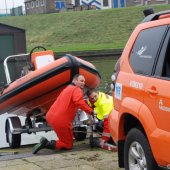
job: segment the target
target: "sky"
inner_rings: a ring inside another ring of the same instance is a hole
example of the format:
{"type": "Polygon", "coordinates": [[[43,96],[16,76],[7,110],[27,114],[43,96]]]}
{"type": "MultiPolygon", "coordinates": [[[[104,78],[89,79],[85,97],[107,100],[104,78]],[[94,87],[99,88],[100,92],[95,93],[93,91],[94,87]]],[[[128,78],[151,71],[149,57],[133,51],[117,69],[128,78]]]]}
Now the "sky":
{"type": "Polygon", "coordinates": [[[14,7],[23,6],[24,6],[24,0],[0,0],[0,9],[7,9],[5,8],[9,9],[14,7]]]}

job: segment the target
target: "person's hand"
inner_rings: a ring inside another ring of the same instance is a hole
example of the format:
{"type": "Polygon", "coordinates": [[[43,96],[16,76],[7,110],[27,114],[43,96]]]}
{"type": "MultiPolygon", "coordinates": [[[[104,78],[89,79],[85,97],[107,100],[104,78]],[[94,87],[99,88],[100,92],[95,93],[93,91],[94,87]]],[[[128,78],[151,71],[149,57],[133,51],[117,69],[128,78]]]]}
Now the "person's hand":
{"type": "Polygon", "coordinates": [[[93,112],[94,118],[97,118],[97,114],[95,110],[93,112]]]}
{"type": "Polygon", "coordinates": [[[93,120],[92,116],[89,116],[89,118],[86,122],[87,125],[92,125],[93,124],[93,120]]]}
{"type": "Polygon", "coordinates": [[[93,110],[91,114],[94,119],[95,117],[96,119],[97,115],[96,111],[93,110]]]}

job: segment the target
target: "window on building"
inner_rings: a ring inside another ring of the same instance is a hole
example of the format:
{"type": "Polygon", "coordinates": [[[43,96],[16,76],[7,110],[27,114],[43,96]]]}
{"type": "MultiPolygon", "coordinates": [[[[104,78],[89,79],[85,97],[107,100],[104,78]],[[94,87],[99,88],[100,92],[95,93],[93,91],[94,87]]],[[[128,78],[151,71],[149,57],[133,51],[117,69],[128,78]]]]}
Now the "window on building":
{"type": "Polygon", "coordinates": [[[141,1],[139,0],[134,0],[134,3],[141,3],[141,1]]]}
{"type": "Polygon", "coordinates": [[[109,4],[108,0],[103,0],[103,5],[104,7],[108,7],[109,5],[109,4]]]}
{"type": "Polygon", "coordinates": [[[56,5],[55,3],[56,7],[56,9],[61,9],[65,8],[65,4],[64,1],[56,1],[56,5]]]}
{"type": "Polygon", "coordinates": [[[44,0],[39,1],[41,2],[41,6],[44,6],[45,4],[44,0]]]}
{"type": "Polygon", "coordinates": [[[31,8],[34,8],[34,1],[32,1],[31,4],[31,8]]]}
{"type": "Polygon", "coordinates": [[[26,3],[26,9],[30,9],[30,3],[26,3]]]}
{"type": "Polygon", "coordinates": [[[160,47],[163,35],[165,33],[166,27],[167,26],[159,26],[161,27],[157,27],[144,30],[139,34],[135,43],[132,50],[130,57],[130,63],[135,73],[147,75],[151,75],[152,73],[153,66],[158,54],[159,47],[160,47]]]}
{"type": "Polygon", "coordinates": [[[36,0],[36,7],[39,7],[39,0],[36,0]]]}

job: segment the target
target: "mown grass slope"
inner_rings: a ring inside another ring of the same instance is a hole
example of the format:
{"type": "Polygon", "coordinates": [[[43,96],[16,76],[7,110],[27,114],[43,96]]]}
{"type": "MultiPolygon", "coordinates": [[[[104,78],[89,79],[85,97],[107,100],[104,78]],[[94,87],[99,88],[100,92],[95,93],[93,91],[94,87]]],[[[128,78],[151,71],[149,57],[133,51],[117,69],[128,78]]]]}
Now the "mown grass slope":
{"type": "MultiPolygon", "coordinates": [[[[32,15],[16,17],[0,17],[0,23],[6,24],[25,29],[26,30],[27,48],[28,51],[34,47],[40,45],[44,46],[48,49],[51,49],[57,52],[60,51],[68,52],[66,51],[87,50],[110,49],[116,49],[123,48],[133,30],[144,18],[143,10],[149,6],[141,6],[139,7],[133,7],[117,9],[98,10],[96,11],[91,10],[87,11],[55,13],[51,14],[44,14],[32,15]]],[[[170,5],[158,5],[153,7],[155,12],[170,9],[170,5]]]]}

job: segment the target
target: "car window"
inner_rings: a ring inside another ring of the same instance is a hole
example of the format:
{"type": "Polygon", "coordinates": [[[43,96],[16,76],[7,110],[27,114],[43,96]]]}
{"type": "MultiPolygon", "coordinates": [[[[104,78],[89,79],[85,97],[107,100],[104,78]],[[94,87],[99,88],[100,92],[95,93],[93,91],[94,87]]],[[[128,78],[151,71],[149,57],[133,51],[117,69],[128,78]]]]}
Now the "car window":
{"type": "Polygon", "coordinates": [[[170,78],[170,28],[167,32],[167,34],[161,50],[159,58],[157,64],[155,72],[155,76],[159,76],[161,79],[161,77],[164,78],[170,78]]]}
{"type": "Polygon", "coordinates": [[[153,67],[161,42],[167,26],[159,26],[161,27],[150,28],[142,31],[138,36],[132,50],[130,57],[130,63],[135,73],[137,73],[147,75],[151,75],[153,67]]]}

